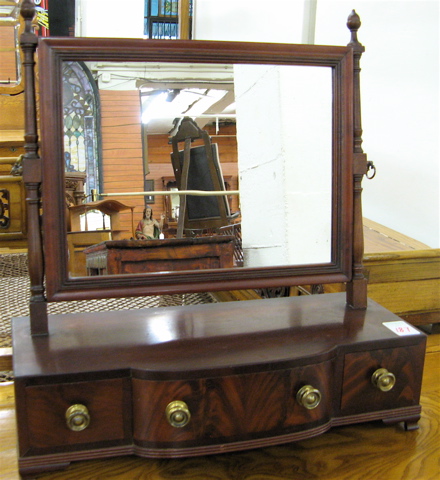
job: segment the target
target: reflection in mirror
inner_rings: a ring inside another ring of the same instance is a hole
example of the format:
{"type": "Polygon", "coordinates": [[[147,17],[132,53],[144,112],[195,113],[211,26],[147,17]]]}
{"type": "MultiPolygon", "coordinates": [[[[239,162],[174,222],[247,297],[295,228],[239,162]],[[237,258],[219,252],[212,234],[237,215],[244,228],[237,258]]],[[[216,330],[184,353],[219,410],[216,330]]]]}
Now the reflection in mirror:
{"type": "MultiPolygon", "coordinates": [[[[332,71],[331,67],[153,63],[97,63],[63,62],[64,153],[66,182],[75,183],[74,193],[67,196],[68,218],[69,276],[111,273],[95,259],[103,257],[94,247],[102,242],[125,240],[133,251],[139,251],[141,245],[134,240],[136,227],[146,206],[151,208],[153,220],[159,222],[163,216],[163,246],[169,243],[174,249],[181,204],[177,192],[176,175],[171,160],[171,140],[182,124],[182,118],[189,117],[209,135],[218,152],[218,170],[224,180],[231,217],[225,229],[185,230],[185,237],[205,239],[222,235],[234,237],[234,261],[230,266],[249,267],[327,263],[331,261],[332,213],[332,167],[333,163],[332,130],[332,71]],[[152,195],[145,194],[147,181],[155,182],[152,195]],[[87,258],[94,259],[93,269],[88,268],[87,258]],[[110,213],[106,210],[113,206],[116,210],[110,213]]],[[[197,139],[192,146],[202,145],[197,139]]]]}
{"type": "Polygon", "coordinates": [[[331,217],[332,139],[332,94],[331,69],[302,66],[235,65],[235,92],[237,108],[238,149],[240,170],[240,185],[242,212],[243,247],[245,254],[245,266],[287,265],[310,263],[324,263],[330,261],[331,217]]]}
{"type": "Polygon", "coordinates": [[[2,93],[19,93],[22,89],[20,85],[22,79],[21,70],[21,61],[19,45],[20,18],[19,11],[20,0],[0,0],[0,43],[1,47],[0,70],[0,89],[2,93]]]}

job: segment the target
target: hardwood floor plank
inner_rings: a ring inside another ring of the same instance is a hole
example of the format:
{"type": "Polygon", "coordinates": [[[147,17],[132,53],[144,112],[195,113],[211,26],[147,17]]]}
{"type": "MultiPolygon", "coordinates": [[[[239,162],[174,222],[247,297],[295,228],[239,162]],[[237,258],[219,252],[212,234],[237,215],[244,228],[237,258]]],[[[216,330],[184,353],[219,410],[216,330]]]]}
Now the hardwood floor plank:
{"type": "Polygon", "coordinates": [[[16,445],[17,441],[15,421],[14,388],[12,382],[0,384],[0,479],[5,480],[14,480],[19,479],[18,471],[17,450],[16,445]]]}

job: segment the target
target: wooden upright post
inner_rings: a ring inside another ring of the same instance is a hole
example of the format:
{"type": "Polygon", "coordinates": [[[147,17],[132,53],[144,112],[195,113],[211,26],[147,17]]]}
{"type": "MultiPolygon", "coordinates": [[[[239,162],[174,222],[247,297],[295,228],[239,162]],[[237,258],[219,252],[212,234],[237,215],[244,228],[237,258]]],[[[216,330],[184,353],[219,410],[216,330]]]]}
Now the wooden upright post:
{"type": "Polygon", "coordinates": [[[23,179],[25,187],[28,225],[27,224],[28,240],[28,263],[31,294],[30,303],[31,335],[48,335],[47,303],[44,293],[44,270],[40,210],[40,190],[42,178],[41,160],[38,154],[38,140],[36,110],[36,95],[34,70],[35,66],[35,53],[38,41],[33,29],[32,22],[35,15],[35,9],[34,2],[30,0],[23,0],[21,8],[21,14],[25,22],[25,28],[20,40],[21,46],[24,56],[23,62],[25,81],[25,152],[23,162],[23,179]]]}
{"type": "Polygon", "coordinates": [[[354,9],[348,18],[347,25],[351,33],[351,42],[347,45],[353,48],[354,62],[354,98],[353,121],[354,127],[353,154],[354,194],[353,217],[353,268],[352,281],[347,283],[347,302],[352,308],[359,309],[365,309],[367,305],[367,280],[364,275],[363,262],[364,246],[363,227],[362,204],[362,181],[363,177],[367,172],[367,158],[362,149],[362,132],[361,109],[360,80],[360,59],[365,49],[361,43],[357,40],[357,31],[361,25],[360,19],[354,9]]]}

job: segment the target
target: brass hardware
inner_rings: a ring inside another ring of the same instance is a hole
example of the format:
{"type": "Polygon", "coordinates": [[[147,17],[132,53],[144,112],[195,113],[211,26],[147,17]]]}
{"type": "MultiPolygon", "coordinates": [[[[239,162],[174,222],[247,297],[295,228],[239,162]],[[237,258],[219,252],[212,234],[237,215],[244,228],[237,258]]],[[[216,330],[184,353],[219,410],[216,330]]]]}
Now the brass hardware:
{"type": "Polygon", "coordinates": [[[372,374],[371,380],[374,386],[380,390],[384,392],[390,391],[394,387],[396,379],[394,374],[390,372],[384,368],[379,368],[372,374]]]}
{"type": "Polygon", "coordinates": [[[171,426],[178,428],[184,427],[189,423],[191,416],[190,412],[186,403],[182,401],[177,400],[169,403],[166,408],[166,415],[167,419],[171,426]]]}
{"type": "Polygon", "coordinates": [[[376,174],[376,168],[373,162],[371,161],[367,161],[367,167],[366,178],[370,180],[374,178],[376,174]]]}
{"type": "Polygon", "coordinates": [[[66,422],[69,429],[73,431],[81,431],[85,429],[89,425],[90,421],[90,416],[87,407],[81,404],[74,404],[67,409],[65,414],[66,418],[66,422]]]}
{"type": "Polygon", "coordinates": [[[314,388],[310,385],[304,385],[297,393],[296,398],[298,403],[302,406],[308,409],[312,409],[316,408],[319,404],[321,400],[322,396],[319,390],[314,388]]]}

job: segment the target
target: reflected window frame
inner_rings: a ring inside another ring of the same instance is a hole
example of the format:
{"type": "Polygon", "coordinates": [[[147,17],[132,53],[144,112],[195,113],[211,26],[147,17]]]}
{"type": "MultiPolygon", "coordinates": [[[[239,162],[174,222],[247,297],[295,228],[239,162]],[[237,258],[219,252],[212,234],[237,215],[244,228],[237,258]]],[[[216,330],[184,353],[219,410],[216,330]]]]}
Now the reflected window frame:
{"type": "Polygon", "coordinates": [[[102,191],[101,180],[102,176],[101,133],[101,119],[99,90],[90,70],[84,62],[65,62],[63,69],[63,103],[65,172],[79,172],[86,173],[88,180],[85,185],[85,193],[87,197],[91,196],[92,190],[102,191]],[[83,148],[79,148],[80,143],[83,148]]]}
{"type": "Polygon", "coordinates": [[[6,53],[2,51],[2,64],[4,60],[4,55],[8,53],[15,58],[12,63],[15,61],[15,79],[7,78],[0,78],[0,94],[15,95],[24,92],[24,77],[22,69],[23,61],[22,53],[20,49],[20,36],[24,28],[23,18],[20,15],[20,0],[4,0],[0,2],[0,29],[7,28],[11,28],[14,30],[13,35],[13,44],[5,47],[6,53]]]}

